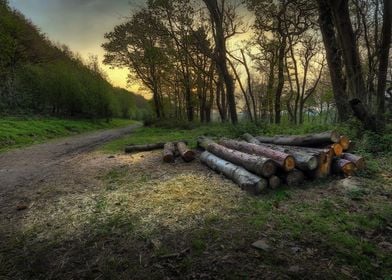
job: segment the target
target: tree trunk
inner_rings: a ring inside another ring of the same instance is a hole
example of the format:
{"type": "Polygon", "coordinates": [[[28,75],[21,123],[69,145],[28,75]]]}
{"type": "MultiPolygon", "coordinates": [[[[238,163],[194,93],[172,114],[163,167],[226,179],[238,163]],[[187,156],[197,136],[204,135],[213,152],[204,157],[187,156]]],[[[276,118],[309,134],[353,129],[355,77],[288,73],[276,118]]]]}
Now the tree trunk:
{"type": "Polygon", "coordinates": [[[334,144],[326,146],[325,149],[332,149],[334,156],[340,157],[343,153],[343,147],[338,143],[334,143],[334,144]]]}
{"type": "Polygon", "coordinates": [[[201,162],[205,164],[212,169],[223,174],[228,178],[232,180],[237,184],[244,190],[252,194],[256,195],[260,194],[267,188],[268,184],[267,180],[259,177],[249,172],[243,168],[235,165],[220,158],[206,151],[202,154],[200,158],[201,162]]]}
{"type": "Polygon", "coordinates": [[[255,138],[262,143],[267,143],[280,145],[297,146],[302,146],[306,147],[315,146],[319,146],[328,144],[333,143],[338,143],[340,140],[340,134],[335,131],[328,131],[330,132],[316,133],[317,134],[300,135],[284,136],[266,137],[260,136],[255,138]]]}
{"type": "Polygon", "coordinates": [[[345,121],[349,119],[350,114],[349,99],[346,92],[346,81],[343,72],[343,67],[340,49],[338,43],[335,33],[331,9],[329,4],[329,0],[317,0],[318,4],[319,18],[319,23],[323,39],[326,52],[326,56],[329,68],[335,101],[338,113],[339,121],[345,121]]]}
{"type": "MultiPolygon", "coordinates": [[[[155,150],[164,148],[165,143],[154,143],[152,144],[134,145],[129,145],[125,147],[125,153],[142,152],[155,150]]],[[[176,143],[182,142],[186,144],[187,146],[188,142],[185,140],[181,140],[180,141],[176,141],[172,142],[176,145],[178,144],[176,143]]]]}
{"type": "Polygon", "coordinates": [[[239,141],[231,140],[222,140],[218,143],[228,148],[246,153],[269,158],[273,160],[279,167],[286,171],[292,171],[295,167],[295,162],[294,158],[290,155],[271,149],[267,147],[239,141]]]}
{"type": "Polygon", "coordinates": [[[334,153],[332,149],[328,150],[324,150],[318,149],[319,153],[319,157],[318,168],[307,173],[308,176],[315,179],[324,178],[328,177],[331,173],[331,168],[332,162],[334,155],[334,153]]]}
{"type": "Polygon", "coordinates": [[[279,173],[279,177],[280,177],[282,181],[290,187],[297,186],[301,185],[305,180],[305,176],[303,172],[297,169],[295,169],[291,171],[286,173],[279,173]]]}
{"type": "Polygon", "coordinates": [[[356,44],[355,35],[352,26],[348,4],[348,0],[330,0],[329,2],[331,7],[333,18],[337,32],[340,45],[345,66],[349,88],[351,92],[351,98],[356,98],[364,102],[367,100],[366,90],[359,53],[356,44]]]}
{"type": "Polygon", "coordinates": [[[215,50],[214,60],[216,64],[219,74],[224,82],[225,83],[227,99],[232,123],[236,124],[238,120],[235,97],[234,93],[235,89],[233,79],[228,69],[226,52],[227,50],[226,45],[226,41],[224,29],[224,23],[225,11],[218,6],[217,0],[203,0],[207,7],[209,11],[214,28],[214,40],[216,45],[215,50]]]}
{"type": "Polygon", "coordinates": [[[343,150],[344,151],[348,150],[350,147],[350,142],[351,142],[347,136],[342,136],[341,135],[339,144],[342,146],[343,150]]]}
{"type": "Polygon", "coordinates": [[[181,156],[185,162],[190,162],[194,160],[196,156],[194,151],[190,150],[184,142],[178,142],[177,144],[177,148],[181,156]]]}
{"type": "Polygon", "coordinates": [[[366,166],[364,158],[353,154],[348,153],[344,153],[342,156],[342,158],[351,162],[354,163],[358,170],[362,170],[365,169],[366,166]]]}
{"type": "Polygon", "coordinates": [[[271,60],[270,65],[270,71],[268,80],[267,93],[267,101],[269,116],[269,120],[271,124],[274,123],[274,110],[273,93],[273,89],[275,81],[275,64],[273,60],[271,60]]]}
{"type": "Polygon", "coordinates": [[[370,130],[377,132],[379,132],[382,127],[383,129],[383,125],[380,125],[379,122],[375,116],[369,113],[368,109],[366,107],[362,102],[360,99],[352,99],[350,102],[351,107],[355,117],[361,121],[365,129],[370,130]]]}
{"type": "Polygon", "coordinates": [[[164,148],[165,143],[156,143],[154,144],[136,145],[130,145],[126,147],[125,148],[125,153],[142,152],[146,151],[150,151],[164,148]]]}
{"type": "Polygon", "coordinates": [[[173,163],[175,159],[175,155],[176,149],[175,143],[171,142],[164,144],[163,159],[163,161],[167,163],[173,163]]]}
{"type": "Polygon", "coordinates": [[[280,178],[279,177],[274,175],[275,176],[271,176],[268,180],[268,185],[270,189],[276,189],[280,186],[282,182],[280,178]]]}
{"type": "Polygon", "coordinates": [[[392,30],[392,4],[390,0],[384,0],[383,26],[381,36],[381,43],[379,53],[379,67],[378,76],[377,99],[377,115],[379,122],[383,130],[385,123],[385,116],[384,118],[385,110],[385,97],[386,83],[388,67],[389,55],[391,42],[392,30]]]}
{"type": "Polygon", "coordinates": [[[189,122],[193,122],[194,118],[194,109],[192,103],[192,95],[190,85],[187,84],[190,82],[186,82],[185,85],[185,99],[186,103],[187,119],[189,122]]]}
{"type": "Polygon", "coordinates": [[[332,165],[332,169],[335,174],[343,174],[347,176],[352,176],[355,174],[356,170],[355,164],[350,161],[344,159],[336,158],[333,161],[332,165]]]}
{"type": "Polygon", "coordinates": [[[270,177],[276,173],[276,167],[275,163],[271,160],[267,158],[248,154],[227,148],[214,142],[210,140],[206,139],[204,144],[199,138],[200,145],[204,147],[209,152],[217,156],[234,164],[241,166],[249,171],[266,178],[270,177]]]}
{"type": "Polygon", "coordinates": [[[281,98],[283,90],[284,84],[284,63],[286,50],[286,46],[287,40],[286,36],[282,36],[282,40],[281,45],[279,50],[278,63],[278,84],[275,97],[275,122],[276,124],[280,124],[281,120],[281,98]]]}
{"type": "MultiPolygon", "coordinates": [[[[303,150],[299,149],[293,149],[293,147],[287,146],[281,146],[270,144],[263,144],[270,148],[278,151],[292,155],[294,157],[296,165],[297,168],[304,171],[308,171],[316,169],[318,166],[318,156],[315,156],[315,154],[308,151],[303,150]]],[[[262,143],[256,139],[256,138],[249,134],[244,134],[243,137],[246,140],[250,143],[254,144],[259,145],[262,143]]]]}

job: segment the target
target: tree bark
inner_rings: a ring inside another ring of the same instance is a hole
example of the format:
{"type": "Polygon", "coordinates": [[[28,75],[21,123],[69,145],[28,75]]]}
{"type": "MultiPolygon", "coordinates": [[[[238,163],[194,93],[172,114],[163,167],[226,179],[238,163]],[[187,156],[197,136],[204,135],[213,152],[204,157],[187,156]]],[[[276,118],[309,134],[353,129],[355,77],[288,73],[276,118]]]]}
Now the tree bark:
{"type": "Polygon", "coordinates": [[[348,153],[344,153],[342,156],[342,158],[351,162],[354,163],[358,170],[362,170],[365,169],[366,166],[364,158],[353,154],[348,153]]]}
{"type": "Polygon", "coordinates": [[[171,142],[164,144],[163,159],[163,161],[167,163],[173,163],[175,159],[175,155],[176,149],[175,143],[171,142]]]}
{"type": "Polygon", "coordinates": [[[278,63],[278,84],[275,95],[275,122],[276,124],[280,124],[281,120],[281,98],[283,90],[284,84],[284,63],[286,51],[287,40],[286,36],[282,36],[282,40],[281,45],[279,50],[278,63]]]}
{"type": "Polygon", "coordinates": [[[271,176],[268,180],[268,185],[270,189],[276,189],[281,186],[282,182],[280,178],[279,177],[274,175],[275,176],[271,176]]]}
{"type": "Polygon", "coordinates": [[[301,185],[305,180],[305,176],[303,172],[297,169],[295,169],[291,171],[286,173],[280,173],[279,176],[284,183],[291,187],[301,185]]]}
{"type": "Polygon", "coordinates": [[[142,152],[146,151],[150,151],[164,148],[165,143],[156,143],[154,144],[136,145],[130,145],[126,147],[125,148],[125,153],[142,152]]]}
{"type": "Polygon", "coordinates": [[[220,8],[218,4],[217,0],[203,0],[209,11],[214,28],[215,53],[214,58],[218,72],[225,84],[227,97],[230,113],[232,123],[236,124],[238,120],[235,97],[234,93],[235,89],[233,79],[228,69],[226,51],[227,53],[226,40],[224,30],[224,20],[225,14],[224,7],[220,8]]]}
{"type": "Polygon", "coordinates": [[[381,43],[379,53],[379,67],[378,76],[377,99],[377,116],[380,123],[383,127],[382,128],[383,130],[385,123],[385,116],[384,118],[385,110],[385,97],[386,83],[388,67],[390,47],[391,43],[392,29],[392,4],[390,0],[384,0],[383,26],[381,36],[381,43]]]}
{"type": "Polygon", "coordinates": [[[218,143],[228,148],[246,153],[255,155],[269,158],[273,160],[277,165],[287,172],[293,170],[295,167],[295,160],[292,156],[282,152],[274,150],[264,146],[258,145],[253,144],[245,142],[232,140],[222,140],[218,143]]]}
{"type": "Polygon", "coordinates": [[[332,149],[332,150],[334,154],[334,156],[340,157],[343,153],[343,148],[339,143],[335,143],[331,145],[325,147],[325,149],[332,149]]]}
{"type": "Polygon", "coordinates": [[[329,68],[334,97],[338,113],[339,121],[345,121],[349,119],[350,113],[349,99],[346,92],[346,81],[343,72],[343,66],[340,49],[338,43],[335,33],[331,9],[329,4],[329,0],[317,0],[319,15],[319,24],[323,39],[326,52],[326,56],[329,68]]]}
{"type": "Polygon", "coordinates": [[[269,72],[268,82],[267,89],[267,101],[269,116],[269,120],[272,125],[274,122],[274,110],[273,93],[273,89],[275,81],[275,63],[274,59],[271,59],[269,67],[270,67],[269,72]]]}
{"type": "Polygon", "coordinates": [[[241,166],[249,171],[266,178],[270,177],[276,173],[276,167],[275,163],[271,160],[267,158],[248,154],[231,149],[227,148],[212,141],[205,138],[205,142],[200,144],[202,146],[209,152],[217,156],[234,164],[241,166]]]}
{"type": "Polygon", "coordinates": [[[347,176],[352,176],[355,174],[356,170],[355,164],[350,161],[344,159],[336,158],[333,161],[332,165],[332,169],[335,174],[343,174],[347,176]]]}
{"type": "Polygon", "coordinates": [[[194,151],[190,150],[184,142],[180,142],[178,143],[177,144],[177,148],[181,156],[185,162],[190,162],[194,160],[196,156],[194,151]]]}
{"type": "Polygon", "coordinates": [[[255,138],[262,143],[267,143],[280,145],[297,146],[319,146],[328,144],[333,143],[338,143],[340,140],[340,134],[335,131],[330,131],[326,132],[304,135],[281,136],[269,137],[259,136],[255,138]]]}
{"type": "Polygon", "coordinates": [[[350,142],[351,142],[347,136],[342,136],[341,135],[339,144],[342,146],[343,150],[344,151],[348,150],[350,147],[350,142]]]}
{"type": "Polygon", "coordinates": [[[349,6],[348,5],[348,0],[331,0],[329,1],[331,8],[333,17],[343,57],[345,66],[349,88],[351,92],[351,98],[356,98],[363,102],[367,100],[366,88],[365,85],[360,58],[356,43],[355,37],[350,18],[349,6]]]}
{"type": "Polygon", "coordinates": [[[201,162],[205,164],[212,169],[223,174],[237,184],[244,190],[252,194],[257,195],[261,194],[268,186],[268,182],[264,179],[257,176],[253,174],[241,167],[237,166],[214,155],[206,151],[202,154],[200,158],[201,162]]]}
{"type": "MultiPolygon", "coordinates": [[[[156,150],[165,148],[164,147],[165,143],[155,143],[151,144],[135,145],[129,145],[125,147],[125,153],[142,152],[156,150]]],[[[186,144],[186,145],[189,143],[185,140],[181,140],[180,141],[176,141],[172,142],[176,145],[178,144],[176,143],[182,142],[186,144]]]]}
{"type": "MultiPolygon", "coordinates": [[[[289,154],[293,156],[295,160],[297,168],[303,171],[308,171],[316,169],[318,166],[318,156],[313,153],[310,152],[302,149],[293,149],[293,147],[287,146],[281,146],[270,144],[263,144],[266,146],[272,149],[289,154]]],[[[256,139],[256,138],[249,134],[244,134],[243,137],[246,140],[250,143],[254,144],[259,145],[262,143],[256,139]]]]}
{"type": "Polygon", "coordinates": [[[307,173],[308,176],[315,179],[324,178],[328,177],[331,173],[331,168],[334,155],[334,151],[332,149],[326,150],[319,149],[319,159],[318,168],[307,173]]]}
{"type": "Polygon", "coordinates": [[[361,100],[356,98],[357,99],[352,99],[350,102],[351,107],[355,117],[361,121],[365,129],[377,132],[379,132],[383,125],[380,125],[378,120],[377,119],[374,115],[370,114],[368,110],[361,100]]]}

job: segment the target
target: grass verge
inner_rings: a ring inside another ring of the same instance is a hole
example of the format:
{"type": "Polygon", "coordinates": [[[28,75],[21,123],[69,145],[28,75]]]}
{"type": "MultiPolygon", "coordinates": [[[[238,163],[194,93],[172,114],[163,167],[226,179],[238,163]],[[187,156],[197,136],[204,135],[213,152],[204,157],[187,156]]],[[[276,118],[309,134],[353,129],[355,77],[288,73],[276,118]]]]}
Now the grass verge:
{"type": "Polygon", "coordinates": [[[114,119],[109,122],[104,121],[80,120],[75,120],[51,118],[45,118],[41,119],[37,118],[30,119],[10,118],[2,118],[0,121],[0,152],[4,152],[12,149],[24,147],[35,144],[41,143],[51,139],[68,136],[91,131],[103,129],[107,129],[121,127],[137,123],[133,121],[121,119],[114,119]]]}

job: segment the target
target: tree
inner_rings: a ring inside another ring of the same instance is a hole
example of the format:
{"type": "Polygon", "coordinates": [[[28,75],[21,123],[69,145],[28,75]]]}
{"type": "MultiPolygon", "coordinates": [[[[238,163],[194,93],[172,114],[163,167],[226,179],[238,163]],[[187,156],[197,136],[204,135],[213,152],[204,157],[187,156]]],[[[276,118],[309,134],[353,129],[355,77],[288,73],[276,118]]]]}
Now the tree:
{"type": "Polygon", "coordinates": [[[227,61],[227,49],[226,42],[229,37],[233,35],[229,34],[225,34],[225,30],[226,8],[226,4],[227,4],[225,0],[220,0],[220,3],[218,5],[218,0],[203,0],[206,6],[210,13],[211,23],[213,27],[213,35],[215,43],[215,51],[213,55],[214,64],[215,63],[222,81],[223,81],[225,85],[225,89],[232,123],[236,124],[238,121],[236,102],[234,92],[235,88],[233,78],[230,73],[228,68],[227,61]]]}
{"type": "MultiPolygon", "coordinates": [[[[375,131],[379,131],[383,129],[385,124],[382,117],[383,113],[379,113],[377,118],[371,111],[371,106],[367,103],[369,99],[366,90],[360,57],[356,38],[351,21],[348,0],[334,0],[328,1],[322,0],[318,0],[321,29],[323,30],[324,41],[327,51],[328,62],[331,73],[331,78],[335,84],[342,77],[343,69],[346,75],[349,94],[349,100],[353,113],[363,124],[365,128],[375,131]],[[338,55],[340,51],[343,59],[343,65],[338,64],[336,59],[338,55]],[[327,17],[333,18],[332,23],[327,17]]],[[[385,86],[386,76],[391,36],[390,16],[388,20],[384,18],[383,27],[383,43],[380,47],[379,52],[380,65],[379,63],[380,75],[378,89],[378,112],[383,112],[385,105],[381,99],[386,98],[381,91],[385,92],[385,86]]],[[[390,2],[385,0],[384,9],[387,8],[386,15],[390,15],[390,2]]]]}
{"type": "Polygon", "coordinates": [[[377,115],[379,120],[384,123],[385,105],[385,96],[387,73],[388,69],[389,55],[391,43],[392,29],[392,5],[391,1],[384,0],[384,4],[383,23],[380,48],[379,53],[379,68],[378,72],[379,78],[378,77],[377,98],[377,115]]]}
{"type": "Polygon", "coordinates": [[[345,121],[349,119],[350,113],[349,98],[346,92],[346,80],[343,73],[343,64],[338,40],[335,33],[331,7],[328,0],[318,0],[319,24],[322,35],[326,53],[326,56],[329,68],[331,81],[339,119],[341,121],[345,121]]]}
{"type": "Polygon", "coordinates": [[[163,95],[162,91],[163,75],[168,64],[168,58],[164,50],[165,46],[165,39],[159,31],[165,29],[160,22],[150,11],[144,9],[134,14],[130,21],[115,27],[114,31],[105,34],[105,38],[109,41],[102,45],[106,52],[104,63],[116,67],[126,67],[140,79],[146,87],[152,91],[156,116],[160,119],[165,117],[163,102],[163,95]]]}

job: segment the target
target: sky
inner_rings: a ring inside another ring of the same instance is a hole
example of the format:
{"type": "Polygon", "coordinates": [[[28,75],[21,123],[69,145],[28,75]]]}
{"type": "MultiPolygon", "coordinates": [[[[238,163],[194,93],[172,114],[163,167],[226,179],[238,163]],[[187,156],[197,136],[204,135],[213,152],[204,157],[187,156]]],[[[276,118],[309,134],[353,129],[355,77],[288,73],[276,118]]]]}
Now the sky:
{"type": "MultiPolygon", "coordinates": [[[[113,30],[114,26],[124,21],[124,17],[128,16],[143,5],[144,0],[114,0],[110,1],[106,0],[9,0],[10,5],[20,11],[36,25],[53,41],[68,45],[73,51],[81,54],[83,58],[87,59],[90,55],[97,55],[102,63],[104,51],[101,46],[104,41],[104,34],[113,30]]],[[[126,88],[128,71],[116,69],[112,70],[107,66],[102,65],[113,85],[126,88]]],[[[138,91],[139,86],[135,85],[127,89],[138,91]]]]}

